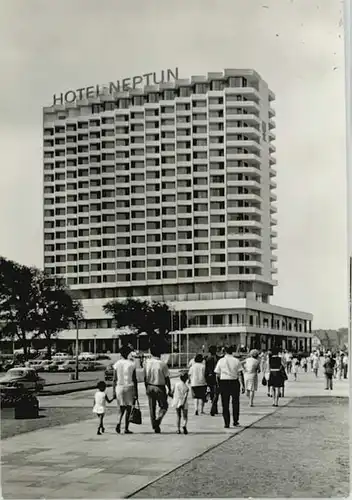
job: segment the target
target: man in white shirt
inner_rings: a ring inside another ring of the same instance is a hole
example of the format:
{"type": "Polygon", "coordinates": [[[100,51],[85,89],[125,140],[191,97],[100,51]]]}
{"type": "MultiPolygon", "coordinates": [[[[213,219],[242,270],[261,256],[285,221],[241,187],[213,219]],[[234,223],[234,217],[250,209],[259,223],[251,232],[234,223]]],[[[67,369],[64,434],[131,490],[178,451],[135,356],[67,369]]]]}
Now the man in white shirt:
{"type": "Polygon", "coordinates": [[[348,354],[345,352],[342,358],[342,362],[343,374],[344,379],[347,379],[348,369],[348,354]]]}
{"type": "Polygon", "coordinates": [[[171,394],[171,386],[168,367],[166,363],[160,360],[161,352],[157,346],[153,346],[150,350],[153,357],[147,360],[144,366],[144,380],[149,403],[150,416],[153,429],[157,433],[161,432],[160,426],[161,422],[168,410],[168,394],[171,394]],[[156,404],[158,404],[159,408],[158,418],[156,416],[156,404]],[[168,393],[166,391],[166,386],[168,389],[168,393]]]}
{"type": "Polygon", "coordinates": [[[217,377],[222,403],[225,428],[229,428],[230,424],[230,411],[229,407],[230,401],[230,396],[232,399],[233,426],[238,426],[239,424],[240,390],[240,382],[241,384],[241,392],[245,393],[243,370],[241,362],[232,355],[233,351],[232,347],[226,347],[224,357],[219,360],[214,371],[217,377]]]}

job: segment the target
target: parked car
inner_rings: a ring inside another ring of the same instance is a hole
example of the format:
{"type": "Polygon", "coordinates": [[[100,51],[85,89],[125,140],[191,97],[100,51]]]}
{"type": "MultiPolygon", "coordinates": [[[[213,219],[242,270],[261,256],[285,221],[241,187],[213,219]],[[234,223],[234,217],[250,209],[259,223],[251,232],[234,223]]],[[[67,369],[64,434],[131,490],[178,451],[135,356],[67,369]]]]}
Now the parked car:
{"type": "Polygon", "coordinates": [[[40,371],[49,372],[57,372],[60,365],[61,365],[66,361],[55,360],[57,361],[50,361],[42,366],[40,371]]]}
{"type": "Polygon", "coordinates": [[[74,357],[73,356],[67,353],[66,353],[61,352],[57,353],[53,356],[52,357],[53,361],[63,361],[70,360],[74,357]]]}
{"type": "Polygon", "coordinates": [[[2,358],[0,361],[0,370],[4,372],[6,372],[10,369],[13,368],[19,364],[14,360],[9,357],[6,358],[2,358]]]}
{"type": "Polygon", "coordinates": [[[45,369],[51,364],[54,363],[52,362],[54,361],[45,359],[46,360],[42,360],[34,367],[38,373],[39,372],[49,371],[45,369]]]}
{"type": "Polygon", "coordinates": [[[112,363],[111,365],[107,366],[104,373],[104,377],[105,381],[112,381],[113,379],[113,375],[114,371],[112,363]]]}
{"type": "MultiPolygon", "coordinates": [[[[74,360],[67,360],[58,366],[58,371],[61,372],[74,372],[76,368],[76,361],[74,360]]],[[[88,365],[83,363],[79,363],[78,366],[79,371],[88,371],[88,365]]]]}
{"type": "Polygon", "coordinates": [[[105,370],[106,366],[105,364],[99,362],[95,362],[95,361],[90,363],[91,367],[92,370],[97,371],[101,370],[105,370]]]}
{"type": "Polygon", "coordinates": [[[12,368],[7,372],[5,376],[0,378],[0,388],[13,387],[21,388],[37,392],[42,391],[46,383],[45,379],[41,378],[33,368],[12,368]]]}
{"type": "Polygon", "coordinates": [[[88,352],[83,352],[79,354],[78,358],[80,361],[83,360],[88,360],[95,361],[97,357],[95,354],[88,352]]]}
{"type": "Polygon", "coordinates": [[[40,367],[44,364],[43,363],[44,360],[37,359],[35,360],[30,360],[29,362],[29,366],[37,371],[39,371],[40,367]]]}
{"type": "Polygon", "coordinates": [[[96,359],[98,361],[105,361],[110,360],[111,362],[111,357],[109,355],[105,354],[97,354],[96,359]]]}

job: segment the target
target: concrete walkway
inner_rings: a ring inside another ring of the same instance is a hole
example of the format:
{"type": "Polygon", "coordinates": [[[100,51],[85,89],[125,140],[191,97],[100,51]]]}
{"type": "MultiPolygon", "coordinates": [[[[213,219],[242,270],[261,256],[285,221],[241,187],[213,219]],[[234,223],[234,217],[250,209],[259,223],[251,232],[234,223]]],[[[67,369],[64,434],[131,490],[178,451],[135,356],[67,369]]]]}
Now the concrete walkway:
{"type": "MultiPolygon", "coordinates": [[[[156,435],[151,429],[144,389],[139,390],[144,423],[140,426],[131,426],[134,435],[117,435],[114,429],[116,421],[113,405],[106,417],[106,433],[100,436],[96,435],[97,422],[92,419],[78,423],[40,430],[16,436],[2,441],[1,446],[2,456],[1,460],[2,494],[4,498],[122,498],[132,494],[167,473],[229,439],[278,409],[272,407],[272,400],[266,396],[266,388],[261,386],[257,394],[254,407],[249,409],[246,397],[242,396],[240,421],[241,427],[225,430],[221,416],[213,417],[206,415],[197,417],[192,415],[192,402],[190,406],[189,436],[175,435],[175,411],[171,407],[163,422],[161,435],[156,435]]],[[[297,382],[288,380],[285,397],[281,402],[281,406],[298,396],[348,396],[348,381],[336,381],[334,391],[325,391],[323,378],[315,379],[309,374],[300,374],[297,382]]],[[[86,394],[80,393],[76,395],[76,405],[80,400],[87,408],[87,413],[92,405],[93,390],[86,394]]],[[[54,398],[42,398],[42,406],[54,405],[54,398]]],[[[60,402],[60,398],[56,398],[56,407],[60,402]]]]}

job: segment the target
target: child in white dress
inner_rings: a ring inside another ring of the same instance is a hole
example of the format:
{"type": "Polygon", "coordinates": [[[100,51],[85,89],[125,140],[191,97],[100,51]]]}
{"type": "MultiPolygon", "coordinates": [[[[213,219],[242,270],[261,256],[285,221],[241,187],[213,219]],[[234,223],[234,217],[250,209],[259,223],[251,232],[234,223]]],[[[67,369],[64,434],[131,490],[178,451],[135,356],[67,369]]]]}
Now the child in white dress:
{"type": "Polygon", "coordinates": [[[188,373],[181,373],[179,381],[175,384],[173,392],[173,398],[172,407],[176,408],[177,420],[177,434],[181,434],[181,417],[183,417],[183,431],[185,435],[188,434],[187,426],[188,418],[188,401],[189,387],[187,383],[188,377],[188,373]]]}
{"type": "Polygon", "coordinates": [[[97,391],[95,392],[94,399],[93,413],[97,415],[99,419],[99,424],[97,434],[100,435],[106,431],[103,425],[103,422],[106,410],[106,402],[111,403],[111,401],[106,394],[106,384],[104,381],[100,381],[97,385],[97,391]]]}

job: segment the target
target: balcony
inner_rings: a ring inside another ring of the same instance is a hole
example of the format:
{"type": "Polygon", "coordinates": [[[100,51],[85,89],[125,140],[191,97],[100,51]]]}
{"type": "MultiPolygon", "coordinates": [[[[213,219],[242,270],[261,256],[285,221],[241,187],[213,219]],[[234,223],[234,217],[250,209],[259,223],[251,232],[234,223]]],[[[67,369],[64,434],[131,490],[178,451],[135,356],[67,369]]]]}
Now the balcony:
{"type": "Polygon", "coordinates": [[[259,209],[255,207],[228,207],[227,210],[228,214],[256,214],[259,216],[263,215],[262,214],[262,211],[259,209]]]}
{"type": "Polygon", "coordinates": [[[244,121],[245,123],[254,124],[261,126],[261,119],[257,116],[254,114],[236,114],[232,115],[227,115],[227,120],[232,119],[238,121],[244,121]]]}
{"type": "Polygon", "coordinates": [[[227,224],[229,228],[232,227],[252,227],[260,229],[262,229],[263,225],[262,223],[254,220],[230,221],[228,220],[227,224]]]}
{"type": "Polygon", "coordinates": [[[250,240],[257,241],[261,242],[262,240],[263,239],[261,235],[256,234],[252,233],[241,233],[233,234],[229,233],[228,235],[228,239],[231,240],[250,240]]]}
{"type": "MultiPolygon", "coordinates": [[[[261,189],[261,185],[260,182],[253,180],[228,180],[227,182],[227,186],[230,187],[250,187],[255,188],[259,190],[261,189]]],[[[229,193],[227,194],[231,194],[233,193],[229,193]]]]}

